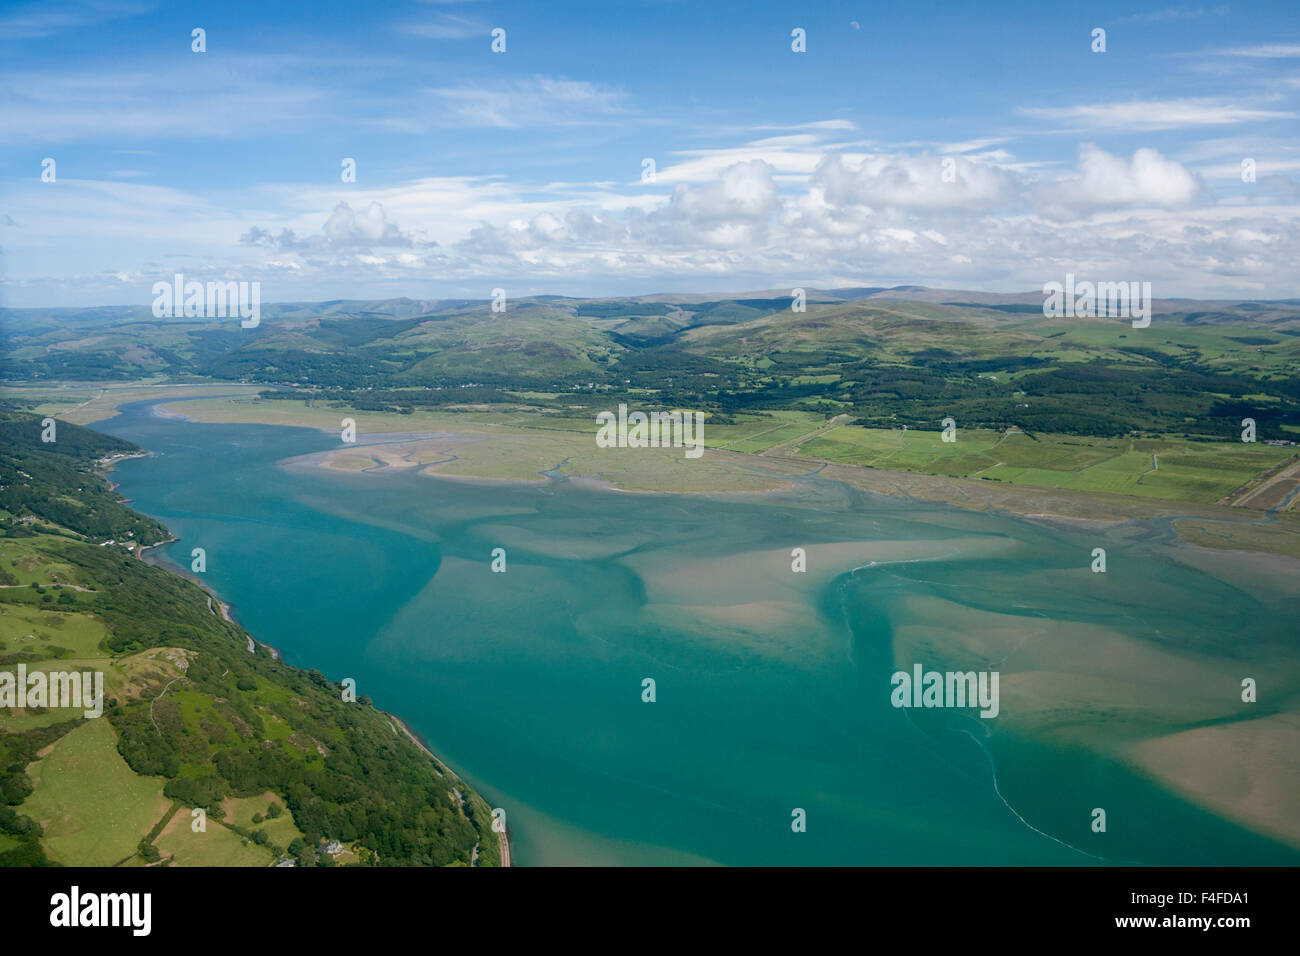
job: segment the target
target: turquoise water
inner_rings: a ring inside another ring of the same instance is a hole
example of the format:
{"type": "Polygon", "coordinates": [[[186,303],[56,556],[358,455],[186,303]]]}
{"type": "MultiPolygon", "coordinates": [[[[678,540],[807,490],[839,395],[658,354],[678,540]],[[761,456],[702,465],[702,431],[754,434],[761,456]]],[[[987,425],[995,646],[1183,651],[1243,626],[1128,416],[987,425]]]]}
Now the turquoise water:
{"type": "MultiPolygon", "coordinates": [[[[888,703],[898,635],[957,634],[996,613],[1033,626],[1000,665],[1006,673],[1063,620],[1122,631],[1155,651],[1234,655],[1233,631],[1217,622],[1248,614],[1255,648],[1288,649],[1284,610],[1161,557],[1162,543],[1129,536],[1106,541],[1112,572],[1094,576],[1085,571],[1098,534],[1072,535],[1020,521],[889,499],[812,479],[790,495],[734,498],[619,494],[554,482],[539,486],[446,482],[410,472],[346,474],[276,462],[337,447],[337,437],[309,429],[196,423],[157,417],[141,402],[97,427],[157,453],[118,464],[114,477],[135,508],[162,520],[180,540],[157,550],[188,572],[192,547],[207,550],[205,582],[231,604],[237,621],[293,664],[356,680],[359,691],[402,718],[509,818],[516,863],[859,865],[1293,863],[1300,854],[1191,805],[1067,736],[1016,733],[1015,712],[989,722],[958,711],[901,711],[888,703]],[[805,546],[817,566],[804,575],[789,574],[789,551],[805,546]],[[1091,808],[1107,808],[1107,834],[1089,832],[1091,808]],[[507,548],[508,572],[491,573],[491,550],[507,548]],[[792,809],[807,811],[807,833],[791,832],[792,809]],[[645,677],[656,680],[657,702],[640,700],[645,677]],[[1131,554],[1142,570],[1116,573],[1131,554]],[[898,542],[899,551],[875,551],[873,542],[898,542]]],[[[922,663],[941,666],[942,640],[922,663]]],[[[1131,721],[1115,723],[1114,734],[1135,733],[1131,721]]]]}

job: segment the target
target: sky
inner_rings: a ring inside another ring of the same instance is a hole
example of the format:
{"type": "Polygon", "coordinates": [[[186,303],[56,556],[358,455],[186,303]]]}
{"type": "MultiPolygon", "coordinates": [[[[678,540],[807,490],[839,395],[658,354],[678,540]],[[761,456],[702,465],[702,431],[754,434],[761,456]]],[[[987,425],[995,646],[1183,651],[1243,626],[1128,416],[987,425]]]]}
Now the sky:
{"type": "Polygon", "coordinates": [[[1300,6],[1295,1],[1167,4],[1165,0],[1085,3],[673,2],[295,2],[153,3],[136,0],[0,3],[0,305],[17,307],[149,304],[153,283],[182,273],[186,279],[260,281],[263,301],[470,297],[549,294],[583,296],[910,284],[1004,292],[1035,290],[1070,273],[1097,281],[1151,281],[1155,297],[1300,297],[1300,6]],[[493,31],[504,30],[504,52],[493,51],[493,31]]]}

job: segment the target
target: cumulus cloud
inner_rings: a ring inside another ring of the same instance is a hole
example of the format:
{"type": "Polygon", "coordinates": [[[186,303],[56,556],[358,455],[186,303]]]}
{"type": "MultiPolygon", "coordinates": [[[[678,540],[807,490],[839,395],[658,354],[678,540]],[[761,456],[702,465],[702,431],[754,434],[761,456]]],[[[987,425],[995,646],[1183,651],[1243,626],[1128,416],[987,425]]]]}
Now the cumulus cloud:
{"type": "MultiPolygon", "coordinates": [[[[264,296],[305,297],[340,286],[396,295],[485,294],[506,275],[521,288],[570,294],[604,291],[917,283],[948,288],[1033,289],[1066,271],[1134,277],[1155,282],[1158,295],[1300,295],[1294,264],[1300,257],[1300,196],[1288,169],[1260,166],[1259,183],[1243,186],[1232,168],[1203,182],[1191,168],[1151,148],[1119,155],[1085,144],[1065,170],[1007,163],[985,154],[819,152],[797,178],[792,157],[782,166],[722,150],[729,163],[691,154],[699,169],[688,180],[643,184],[590,183],[541,190],[493,176],[423,178],[347,195],[315,184],[285,191],[286,214],[276,221],[232,222],[226,207],[194,208],[193,197],[137,185],[68,181],[64,190],[28,186],[20,220],[50,237],[85,228],[85,208],[97,208],[96,222],[120,223],[140,207],[153,211],[147,234],[157,237],[165,221],[194,221],[182,252],[186,274],[206,248],[209,263],[230,255],[224,266],[266,278],[264,296]],[[212,248],[212,235],[240,235],[238,250],[212,248]]],[[[161,245],[146,272],[177,272],[161,245]]],[[[814,152],[815,146],[786,144],[783,150],[814,152]]]]}
{"type": "Polygon", "coordinates": [[[1059,217],[1092,209],[1111,209],[1129,206],[1150,206],[1171,209],[1189,206],[1197,199],[1202,187],[1198,177],[1181,164],[1150,148],[1140,148],[1128,159],[1110,154],[1089,143],[1079,149],[1078,173],[1041,186],[1040,197],[1044,210],[1059,217]]]}
{"type": "Polygon", "coordinates": [[[411,247],[414,241],[404,234],[396,224],[389,220],[383,206],[378,202],[372,202],[359,214],[345,201],[340,201],[324,224],[320,234],[300,237],[292,229],[284,228],[275,236],[268,230],[255,226],[240,236],[240,244],[283,249],[337,249],[358,248],[365,249],[384,246],[411,247]]]}
{"type": "Polygon", "coordinates": [[[995,166],[974,162],[959,156],[900,155],[867,157],[855,166],[848,165],[841,156],[833,153],[824,158],[813,174],[812,186],[821,191],[827,203],[833,206],[875,206],[938,210],[988,208],[1012,202],[1020,191],[1020,182],[1015,174],[995,166]]]}
{"type": "Polygon", "coordinates": [[[402,235],[396,224],[388,221],[383,206],[377,202],[371,202],[360,216],[345,202],[340,202],[323,227],[323,232],[332,245],[361,245],[365,246],[384,245],[410,246],[410,239],[402,235]]]}
{"type": "MultiPolygon", "coordinates": [[[[289,230],[250,229],[244,243],[277,249],[279,268],[348,270],[386,280],[434,274],[468,284],[507,274],[524,281],[547,282],[554,291],[580,292],[584,282],[641,279],[648,288],[677,288],[692,277],[717,277],[730,287],[779,285],[787,278],[810,284],[859,284],[867,279],[919,282],[939,286],[1034,288],[1058,273],[1063,262],[1086,271],[1136,271],[1186,294],[1230,286],[1278,294],[1295,292],[1286,257],[1300,251],[1300,216],[1215,205],[1196,173],[1149,147],[1123,157],[1084,143],[1072,169],[1056,172],[1000,164],[993,159],[928,153],[826,154],[795,185],[786,185],[772,164],[758,158],[731,162],[706,179],[674,183],[647,205],[643,187],[633,196],[619,196],[603,186],[568,196],[522,194],[495,180],[457,180],[455,187],[432,180],[382,194],[403,216],[447,238],[442,245],[409,241],[377,201],[360,212],[340,203],[318,235],[304,240],[289,230]],[[457,195],[457,215],[478,214],[457,233],[445,220],[457,195]],[[408,245],[400,254],[380,254],[382,245],[408,245]]],[[[1263,183],[1273,195],[1286,195],[1288,183],[1263,183]]]]}
{"type": "Polygon", "coordinates": [[[480,222],[463,241],[453,243],[445,266],[454,270],[564,278],[584,271],[612,275],[754,275],[757,285],[772,285],[776,276],[814,273],[850,281],[865,274],[950,286],[963,278],[974,287],[1017,274],[1031,288],[1062,260],[1124,268],[1136,262],[1180,262],[1179,268],[1230,274],[1234,263],[1267,272],[1261,249],[1273,255],[1282,243],[1277,223],[1244,214],[1229,227],[1187,218],[1206,206],[1201,181],[1181,164],[1147,148],[1124,158],[1085,144],[1073,170],[1047,178],[962,157],[895,154],[849,158],[835,152],[824,157],[799,190],[781,192],[770,164],[756,159],[729,165],[708,182],[676,185],[658,208],[547,210],[501,223],[480,222]],[[943,159],[955,160],[945,179],[943,159]]]}
{"type": "Polygon", "coordinates": [[[729,223],[757,223],[768,217],[776,208],[778,202],[772,166],[760,159],[734,164],[723,171],[718,180],[703,186],[695,187],[681,183],[674,188],[668,209],[668,216],[705,226],[729,223]]]}

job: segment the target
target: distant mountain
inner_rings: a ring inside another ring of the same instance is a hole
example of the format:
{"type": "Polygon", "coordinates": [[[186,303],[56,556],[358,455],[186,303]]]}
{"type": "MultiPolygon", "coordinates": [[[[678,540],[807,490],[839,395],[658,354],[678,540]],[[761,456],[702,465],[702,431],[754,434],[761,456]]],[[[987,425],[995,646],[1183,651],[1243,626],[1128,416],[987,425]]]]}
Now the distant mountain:
{"type": "MultiPolygon", "coordinates": [[[[949,414],[984,423],[1108,436],[1142,429],[1222,437],[1244,417],[1255,417],[1272,437],[1300,422],[1300,301],[1155,300],[1150,326],[1136,329],[1128,319],[1045,317],[1042,292],[1005,294],[899,286],[805,290],[805,308],[795,312],[790,289],[721,295],[660,294],[617,298],[536,297],[508,300],[500,312],[487,300],[349,300],[265,305],[259,326],[245,330],[237,319],[157,319],[139,309],[0,311],[1,379],[10,382],[166,380],[247,382],[346,392],[385,392],[365,401],[395,409],[469,401],[468,395],[445,390],[473,388],[479,404],[518,402],[517,393],[595,392],[655,395],[658,401],[724,412],[746,408],[788,408],[848,414],[865,423],[927,426],[949,414]]],[[[560,414],[573,403],[554,400],[560,414]]]]}

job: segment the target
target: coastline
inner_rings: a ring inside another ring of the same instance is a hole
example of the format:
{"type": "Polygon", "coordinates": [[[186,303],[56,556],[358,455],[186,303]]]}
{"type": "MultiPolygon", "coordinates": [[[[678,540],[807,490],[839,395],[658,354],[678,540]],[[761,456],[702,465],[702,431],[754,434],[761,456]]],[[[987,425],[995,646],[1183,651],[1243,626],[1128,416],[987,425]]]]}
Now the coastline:
{"type": "Polygon", "coordinates": [[[109,485],[109,489],[115,492],[119,485],[112,481],[107,475],[119,461],[148,457],[150,453],[146,451],[136,453],[128,454],[111,455],[97,461],[97,465],[102,469],[103,476],[109,485]]]}
{"type": "MultiPolygon", "coordinates": [[[[710,448],[710,468],[690,470],[688,481],[673,467],[657,461],[650,469],[653,486],[628,486],[627,471],[609,473],[576,463],[577,472],[564,478],[577,485],[630,494],[697,495],[742,500],[790,491],[796,480],[814,475],[901,500],[918,500],[968,511],[985,512],[1065,527],[1102,529],[1135,521],[1181,520],[1171,529],[1186,543],[1213,546],[1215,550],[1300,558],[1300,512],[1269,512],[1215,503],[1045,487],[855,466],[792,454],[780,446],[757,455],[710,448]],[[1210,539],[1199,525],[1217,524],[1210,539]]],[[[392,431],[364,431],[358,443],[286,459],[281,466],[317,468],[333,474],[371,474],[413,470],[425,476],[465,483],[538,487],[557,466],[542,460],[546,440],[542,434],[497,423],[479,424],[449,432],[441,422],[432,429],[411,430],[411,423],[402,423],[392,431]],[[440,460],[419,460],[420,443],[437,443],[440,460]],[[370,459],[364,467],[340,465],[338,460],[360,454],[370,459]],[[457,461],[457,472],[476,471],[480,474],[446,473],[444,466],[457,461]],[[455,455],[463,446],[476,446],[473,454],[455,455]]],[[[331,435],[336,429],[313,420],[273,422],[243,410],[237,415],[188,414],[164,407],[182,396],[158,395],[153,414],[196,422],[239,422],[311,428],[331,435]]]]}
{"type": "MultiPolygon", "coordinates": [[[[165,566],[161,561],[148,560],[145,556],[144,551],[181,540],[173,534],[166,539],[150,545],[137,545],[133,553],[138,560],[191,581],[208,594],[209,608],[214,614],[219,613],[213,607],[214,601],[222,619],[227,622],[239,626],[232,615],[231,606],[221,598],[214,589],[204,583],[165,566]]],[[[427,756],[432,760],[439,771],[448,778],[464,783],[462,779],[423,742],[399,716],[387,711],[379,711],[386,716],[427,756]]],[[[512,866],[508,830],[497,833],[499,848],[500,867],[512,866]]],[[[128,455],[113,456],[100,462],[107,479],[107,474],[118,461],[134,458],[148,457],[151,453],[144,451],[128,455]]],[[[282,662],[282,655],[278,648],[260,641],[249,635],[252,641],[268,650],[273,659],[282,662]]],[[[110,480],[111,487],[116,491],[117,485],[110,480]]],[[[169,415],[164,417],[185,418],[178,415],[169,415]]]]}
{"type": "MultiPolygon", "coordinates": [[[[464,782],[461,778],[428,748],[418,735],[399,717],[391,712],[383,711],[404,734],[423,752],[430,758],[444,775],[454,780],[464,782]]],[[[500,867],[511,867],[511,860],[508,830],[497,833],[500,852],[500,867]]]]}
{"type": "MultiPolygon", "coordinates": [[[[341,467],[334,456],[361,453],[399,442],[352,446],[295,457],[279,463],[282,467],[317,469],[328,473],[371,475],[396,471],[413,471],[425,477],[485,486],[539,487],[550,481],[562,481],[576,488],[630,495],[696,496],[728,500],[757,500],[797,491],[797,480],[815,476],[860,490],[893,498],[1018,519],[1063,531],[1104,531],[1135,523],[1173,521],[1171,529],[1181,545],[1205,547],[1186,525],[1210,523],[1229,526],[1234,536],[1230,543],[1211,550],[1265,558],[1284,568],[1300,558],[1300,521],[1281,523],[1261,512],[1215,504],[989,483],[908,472],[893,472],[801,458],[769,459],[810,469],[802,475],[763,474],[773,487],[731,489],[702,486],[698,487],[627,488],[615,478],[581,472],[553,475],[559,464],[537,473],[540,477],[446,474],[439,467],[459,458],[454,455],[439,461],[423,462],[404,456],[398,461],[386,460],[362,469],[341,467]],[[1263,538],[1258,532],[1263,522],[1273,539],[1263,538]]],[[[483,436],[441,436],[438,440],[483,441],[483,436]]],[[[716,449],[722,455],[740,455],[716,449]]]]}
{"type": "MultiPolygon", "coordinates": [[[[1061,513],[1051,508],[1055,503],[1071,503],[1077,496],[1048,491],[1036,502],[1037,508],[1032,511],[997,506],[1011,504],[1008,499],[963,503],[933,498],[924,492],[942,488],[936,479],[926,482],[930,487],[917,488],[924,476],[868,470],[862,473],[871,481],[856,482],[846,481],[844,465],[827,468],[826,477],[870,492],[885,493],[878,482],[906,477],[912,484],[906,487],[896,483],[894,497],[911,498],[963,510],[980,510],[1074,531],[1105,528],[1140,522],[1150,522],[1155,530],[1166,531],[1158,522],[1172,522],[1182,516],[1181,509],[1195,507],[1181,502],[1155,504],[1157,512],[1140,515],[1128,513],[1126,508],[1117,508],[1118,514],[1108,518],[1061,513]]],[[[1215,794],[1209,782],[1198,780],[1190,782],[1179,778],[1166,764],[1185,751],[1203,747],[1218,740],[1206,734],[1187,735],[1157,742],[1154,737],[1141,755],[1152,765],[1144,768],[1144,775],[1161,788],[1178,795],[1225,819],[1236,819],[1258,832],[1269,832],[1267,821],[1262,826],[1259,815],[1250,816],[1215,794]]],[[[1208,563],[1220,563],[1227,549],[1206,549],[1181,539],[1168,542],[1170,547],[1208,563]]],[[[1283,565],[1271,569],[1280,574],[1294,567],[1294,561],[1278,561],[1286,556],[1266,552],[1246,552],[1255,554],[1259,568],[1252,569],[1256,575],[1264,566],[1283,565]]],[[[396,716],[390,714],[395,723],[439,768],[455,778],[455,774],[396,716]]],[[[497,485],[536,485],[536,480],[504,478],[472,478],[468,476],[440,476],[466,481],[497,485]]],[[[581,476],[566,476],[566,480],[580,487],[626,491],[602,481],[581,476]]],[[[291,460],[325,469],[324,460],[330,451],[291,460]]],[[[729,497],[748,492],[711,492],[700,490],[665,493],[720,497],[729,497]]],[[[502,865],[509,865],[509,834],[498,834],[502,865]]],[[[1238,522],[1259,521],[1257,513],[1237,514],[1238,522]]],[[[1133,499],[1119,499],[1118,505],[1137,506],[1133,499]]],[[[1001,492],[1006,489],[993,488],[989,491],[1001,492]]]]}

